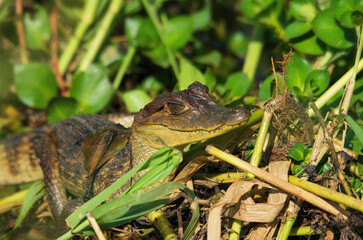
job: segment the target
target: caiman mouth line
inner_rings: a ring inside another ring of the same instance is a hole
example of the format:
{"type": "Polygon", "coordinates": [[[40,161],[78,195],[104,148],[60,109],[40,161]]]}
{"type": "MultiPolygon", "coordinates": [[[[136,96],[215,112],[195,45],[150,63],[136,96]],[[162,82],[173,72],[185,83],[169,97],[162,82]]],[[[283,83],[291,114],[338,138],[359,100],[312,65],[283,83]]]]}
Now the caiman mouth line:
{"type": "Polygon", "coordinates": [[[173,131],[182,132],[196,132],[194,133],[206,132],[211,133],[219,131],[225,131],[226,129],[231,130],[238,127],[242,126],[243,124],[247,122],[247,120],[245,120],[241,121],[241,122],[229,125],[226,123],[221,124],[221,125],[214,128],[208,129],[203,128],[191,129],[186,129],[174,128],[165,124],[147,124],[151,126],[156,126],[165,127],[173,131]]]}

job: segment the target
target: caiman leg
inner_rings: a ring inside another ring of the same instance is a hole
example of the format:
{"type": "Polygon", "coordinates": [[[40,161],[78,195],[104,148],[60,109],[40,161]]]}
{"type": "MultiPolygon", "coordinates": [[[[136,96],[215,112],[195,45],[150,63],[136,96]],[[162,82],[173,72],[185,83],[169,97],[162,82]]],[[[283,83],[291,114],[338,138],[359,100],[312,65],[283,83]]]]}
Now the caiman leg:
{"type": "Polygon", "coordinates": [[[44,174],[44,179],[46,194],[47,199],[51,207],[52,213],[57,223],[65,224],[64,219],[60,219],[67,203],[66,191],[64,187],[61,182],[59,171],[58,162],[58,157],[57,148],[55,144],[56,140],[54,132],[50,131],[42,135],[37,135],[33,140],[35,146],[41,146],[34,149],[37,157],[44,161],[39,161],[44,174]]]}

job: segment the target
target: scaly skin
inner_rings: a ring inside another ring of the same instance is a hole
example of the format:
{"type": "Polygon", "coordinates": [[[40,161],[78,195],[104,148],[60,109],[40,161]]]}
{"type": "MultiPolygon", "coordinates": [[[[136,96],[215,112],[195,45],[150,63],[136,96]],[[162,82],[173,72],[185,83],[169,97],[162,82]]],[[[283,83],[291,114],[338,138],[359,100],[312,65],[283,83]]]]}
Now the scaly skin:
{"type": "MultiPolygon", "coordinates": [[[[241,107],[230,109],[217,105],[209,96],[207,87],[195,81],[187,90],[159,96],[137,114],[131,127],[127,129],[101,116],[88,114],[75,116],[61,122],[22,134],[9,139],[0,144],[0,185],[15,184],[44,179],[47,198],[51,207],[53,215],[58,223],[64,221],[64,217],[70,213],[69,206],[76,206],[83,202],[86,194],[97,194],[114,182],[131,168],[139,163],[148,159],[154,152],[166,146],[175,147],[181,149],[187,144],[217,136],[243,125],[250,118],[250,113],[241,107]],[[94,165],[87,164],[94,155],[102,160],[96,160],[94,165]],[[71,193],[76,199],[68,202],[67,192],[71,193]],[[120,148],[113,152],[115,148],[114,142],[119,143],[120,148]],[[93,144],[97,146],[89,146],[93,144]],[[97,149],[101,146],[101,150],[97,149]]],[[[113,195],[116,196],[131,184],[127,183],[113,195]]],[[[133,180],[137,179],[140,175],[136,175],[133,180]]]]}

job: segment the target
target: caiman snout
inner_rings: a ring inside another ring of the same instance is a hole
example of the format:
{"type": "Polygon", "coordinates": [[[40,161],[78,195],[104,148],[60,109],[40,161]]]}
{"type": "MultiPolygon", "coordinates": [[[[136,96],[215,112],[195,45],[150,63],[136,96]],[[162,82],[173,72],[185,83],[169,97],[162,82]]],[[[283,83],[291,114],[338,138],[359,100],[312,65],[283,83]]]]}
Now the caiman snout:
{"type": "Polygon", "coordinates": [[[250,117],[251,116],[250,112],[245,109],[246,108],[241,107],[237,107],[233,109],[231,109],[231,111],[228,115],[229,117],[227,121],[228,126],[229,125],[232,125],[240,123],[247,121],[250,117]]]}

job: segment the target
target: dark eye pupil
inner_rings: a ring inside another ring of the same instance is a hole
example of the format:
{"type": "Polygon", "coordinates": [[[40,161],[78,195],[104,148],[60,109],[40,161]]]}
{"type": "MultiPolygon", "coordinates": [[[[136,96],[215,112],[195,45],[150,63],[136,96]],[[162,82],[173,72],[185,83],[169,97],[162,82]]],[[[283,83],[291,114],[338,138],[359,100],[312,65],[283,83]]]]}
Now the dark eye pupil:
{"type": "Polygon", "coordinates": [[[184,105],[173,103],[168,103],[169,110],[170,110],[172,114],[176,114],[181,113],[184,109],[184,105]]]}

